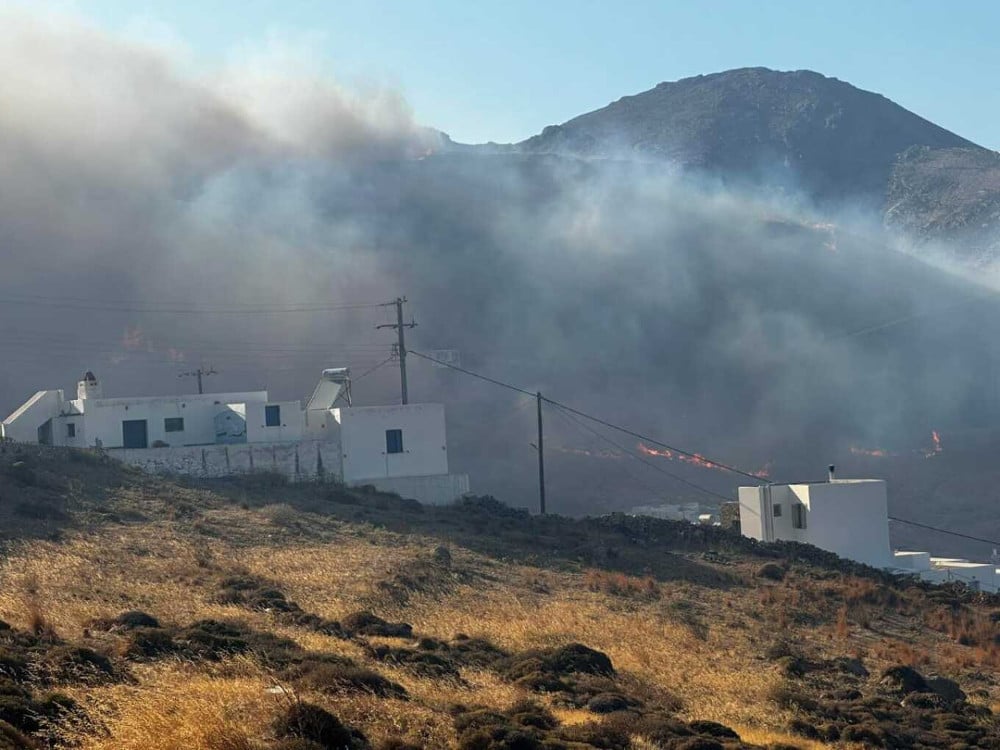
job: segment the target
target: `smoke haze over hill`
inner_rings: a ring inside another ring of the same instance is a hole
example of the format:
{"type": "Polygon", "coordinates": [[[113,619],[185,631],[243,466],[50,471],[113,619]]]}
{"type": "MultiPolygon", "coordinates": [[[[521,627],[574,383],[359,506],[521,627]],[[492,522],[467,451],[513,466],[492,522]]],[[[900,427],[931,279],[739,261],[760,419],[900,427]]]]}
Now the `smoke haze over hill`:
{"type": "MultiPolygon", "coordinates": [[[[110,394],[177,392],[190,387],[176,373],[204,362],[222,371],[208,385],[216,390],[268,386],[277,397],[304,397],[324,366],[348,365],[359,375],[389,357],[389,339],[373,329],[388,313],[377,307],[303,312],[302,307],[382,302],[406,293],[420,327],[411,335],[413,349],[460,349],[464,364],[695,450],[754,469],[770,463],[782,480],[819,469],[857,444],[912,451],[928,441],[932,429],[958,431],[986,427],[999,413],[992,293],[893,250],[874,209],[827,216],[802,195],[723,186],[713,178],[672,174],[657,164],[545,154],[451,151],[437,132],[418,126],[401,97],[386,91],[352,92],[304,67],[273,57],[196,76],[157,51],[69,22],[7,13],[0,24],[0,178],[3,249],[0,411],[9,412],[37,388],[68,387],[85,368],[100,374],[110,394]]],[[[449,405],[455,469],[471,472],[475,488],[525,506],[532,496],[531,412],[509,393],[412,360],[412,400],[440,400],[449,405]]],[[[553,510],[578,513],[691,490],[623,459],[584,460],[568,449],[609,448],[558,416],[552,420],[553,510]],[[598,477],[616,476],[614,497],[598,477]]],[[[396,398],[394,375],[386,365],[356,386],[359,400],[377,402],[396,398]]],[[[664,464],[671,471],[730,494],[734,478],[691,466],[664,464]]]]}

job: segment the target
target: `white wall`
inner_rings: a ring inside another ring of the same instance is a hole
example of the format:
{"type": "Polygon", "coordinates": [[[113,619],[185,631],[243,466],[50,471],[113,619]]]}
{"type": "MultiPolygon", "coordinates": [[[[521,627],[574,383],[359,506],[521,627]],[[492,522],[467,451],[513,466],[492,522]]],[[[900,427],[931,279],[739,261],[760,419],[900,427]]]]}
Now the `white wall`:
{"type": "Polygon", "coordinates": [[[264,471],[276,471],[292,481],[321,479],[331,481],[340,479],[339,444],[331,441],[291,442],[156,448],[143,450],[111,449],[108,455],[151,473],[178,474],[209,478],[264,471]]]}
{"type": "Polygon", "coordinates": [[[916,551],[896,551],[893,555],[893,564],[898,568],[916,571],[922,571],[929,570],[931,566],[930,555],[928,552],[916,551]]]}
{"type": "Polygon", "coordinates": [[[151,448],[157,440],[171,446],[214,445],[216,441],[215,416],[230,403],[263,403],[267,397],[266,391],[222,394],[203,394],[158,398],[87,399],[83,401],[84,416],[72,419],[77,423],[78,440],[81,430],[85,433],[86,445],[93,446],[98,438],[105,448],[119,448],[123,445],[122,422],[126,420],[146,420],[148,444],[151,448]],[[166,418],[183,418],[184,431],[169,433],[165,429],[166,418]]]}
{"type": "Polygon", "coordinates": [[[924,571],[920,573],[921,578],[935,582],[952,581],[960,582],[986,592],[996,592],[997,588],[996,569],[992,564],[970,562],[962,560],[942,560],[933,563],[932,571],[924,571]]]}
{"type": "Polygon", "coordinates": [[[300,401],[261,401],[246,404],[247,435],[249,443],[262,442],[288,442],[302,440],[304,430],[304,414],[300,401]],[[276,405],[280,407],[280,425],[270,427],[266,426],[265,409],[266,405],[276,405]]]}
{"type": "Polygon", "coordinates": [[[741,535],[760,541],[769,541],[765,533],[764,514],[764,487],[738,487],[738,495],[741,535]]]}
{"type": "Polygon", "coordinates": [[[886,483],[880,480],[838,480],[831,483],[776,485],[768,487],[740,487],[738,493],[740,512],[741,534],[763,541],[785,540],[811,544],[849,559],[880,567],[892,565],[889,546],[886,483]],[[798,504],[804,508],[805,528],[795,528],[795,508],[798,504]],[[778,506],[781,515],[773,513],[778,506]]]}
{"type": "Polygon", "coordinates": [[[448,467],[444,407],[440,403],[368,407],[348,407],[333,411],[340,424],[344,480],[349,483],[383,477],[412,477],[448,474],[448,467]],[[401,429],[403,437],[403,453],[391,454],[386,453],[386,430],[401,429]]]}
{"type": "Polygon", "coordinates": [[[816,546],[838,554],[842,557],[878,567],[889,567],[892,563],[889,544],[886,483],[881,480],[837,480],[833,482],[796,486],[805,488],[808,494],[807,541],[816,546]]]}
{"type": "MultiPolygon", "coordinates": [[[[33,443],[38,441],[38,428],[48,420],[57,417],[61,410],[63,402],[63,392],[59,390],[37,391],[29,400],[2,422],[0,433],[4,437],[16,441],[33,443]]],[[[53,429],[54,442],[58,438],[54,424],[53,429]]]]}

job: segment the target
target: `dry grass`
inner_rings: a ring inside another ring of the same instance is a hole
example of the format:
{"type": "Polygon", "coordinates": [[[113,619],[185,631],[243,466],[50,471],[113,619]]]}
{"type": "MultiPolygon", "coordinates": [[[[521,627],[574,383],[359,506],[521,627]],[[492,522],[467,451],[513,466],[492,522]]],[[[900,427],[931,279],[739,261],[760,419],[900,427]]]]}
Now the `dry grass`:
{"type": "MultiPolygon", "coordinates": [[[[761,700],[784,680],[761,656],[768,642],[804,617],[827,618],[825,628],[797,629],[802,648],[829,657],[864,651],[873,669],[881,663],[927,663],[929,650],[908,645],[908,635],[871,642],[872,635],[848,624],[860,607],[899,605],[869,582],[849,583],[845,599],[833,602],[819,589],[793,580],[725,589],[680,582],[666,583],[592,569],[581,572],[548,570],[494,560],[453,545],[449,584],[431,592],[416,591],[404,604],[380,593],[379,582],[428,556],[438,540],[327,521],[321,540],[295,530],[302,522],[290,506],[279,503],[258,510],[214,506],[198,510],[195,523],[183,507],[174,518],[112,527],[56,543],[36,540],[15,548],[0,566],[0,617],[21,629],[50,629],[65,637],[100,644],[101,635],[85,633],[90,621],[129,609],[141,609],[174,626],[200,619],[240,618],[254,628],[290,638],[309,651],[341,654],[362,663],[367,658],[361,645],[283,622],[270,614],[217,603],[218,580],[238,570],[276,582],[304,610],[334,620],[366,608],[389,620],[411,623],[416,634],[448,639],[457,634],[485,638],[510,651],[580,642],[606,653],[624,677],[681,700],[685,719],[710,719],[736,728],[745,740],[759,744],[785,743],[808,749],[824,746],[783,733],[791,714],[761,700]]],[[[249,750],[267,735],[273,717],[292,697],[277,687],[274,677],[251,659],[235,659],[211,665],[166,661],[134,666],[135,682],[85,690],[68,687],[102,731],[79,731],[75,739],[83,750],[175,748],[249,750]]],[[[461,682],[426,678],[387,664],[376,664],[378,672],[405,687],[409,701],[354,694],[301,695],[363,730],[374,741],[400,736],[428,747],[453,747],[454,731],[448,707],[456,703],[487,705],[502,710],[529,696],[491,671],[463,669],[461,682]]],[[[567,726],[594,718],[587,711],[553,706],[557,717],[567,726]]],[[[974,633],[977,647],[984,637],[979,621],[958,623],[955,628],[974,633]]]]}
{"type": "MultiPolygon", "coordinates": [[[[765,747],[779,745],[795,747],[801,750],[819,750],[831,747],[829,744],[804,738],[779,731],[758,727],[736,726],[735,729],[743,741],[765,747]]],[[[842,750],[861,750],[864,746],[859,744],[838,742],[836,746],[842,750]]]]}

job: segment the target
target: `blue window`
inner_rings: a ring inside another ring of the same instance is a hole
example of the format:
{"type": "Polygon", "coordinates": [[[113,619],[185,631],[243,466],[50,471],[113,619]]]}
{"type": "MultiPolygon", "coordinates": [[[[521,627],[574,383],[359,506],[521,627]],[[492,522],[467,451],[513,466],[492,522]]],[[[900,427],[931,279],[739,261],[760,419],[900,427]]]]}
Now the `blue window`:
{"type": "Polygon", "coordinates": [[[386,454],[397,454],[403,452],[403,448],[402,429],[391,429],[386,431],[386,454]]]}
{"type": "Polygon", "coordinates": [[[280,405],[265,405],[265,425],[268,427],[276,427],[281,425],[281,418],[280,405]]]}
{"type": "Polygon", "coordinates": [[[184,419],[179,417],[172,418],[164,418],[164,432],[180,432],[184,431],[184,419]]]}

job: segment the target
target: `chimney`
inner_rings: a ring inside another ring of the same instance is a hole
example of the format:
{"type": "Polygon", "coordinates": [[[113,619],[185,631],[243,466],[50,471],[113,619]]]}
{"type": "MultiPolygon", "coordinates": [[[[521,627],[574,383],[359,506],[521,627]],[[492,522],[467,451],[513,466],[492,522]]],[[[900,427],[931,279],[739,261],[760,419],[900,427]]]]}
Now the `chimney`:
{"type": "Polygon", "coordinates": [[[100,383],[92,371],[87,371],[77,385],[77,398],[82,400],[87,399],[98,399],[103,398],[103,391],[100,383]]]}
{"type": "Polygon", "coordinates": [[[828,468],[828,481],[832,483],[835,481],[835,465],[830,464],[828,468]]]}

